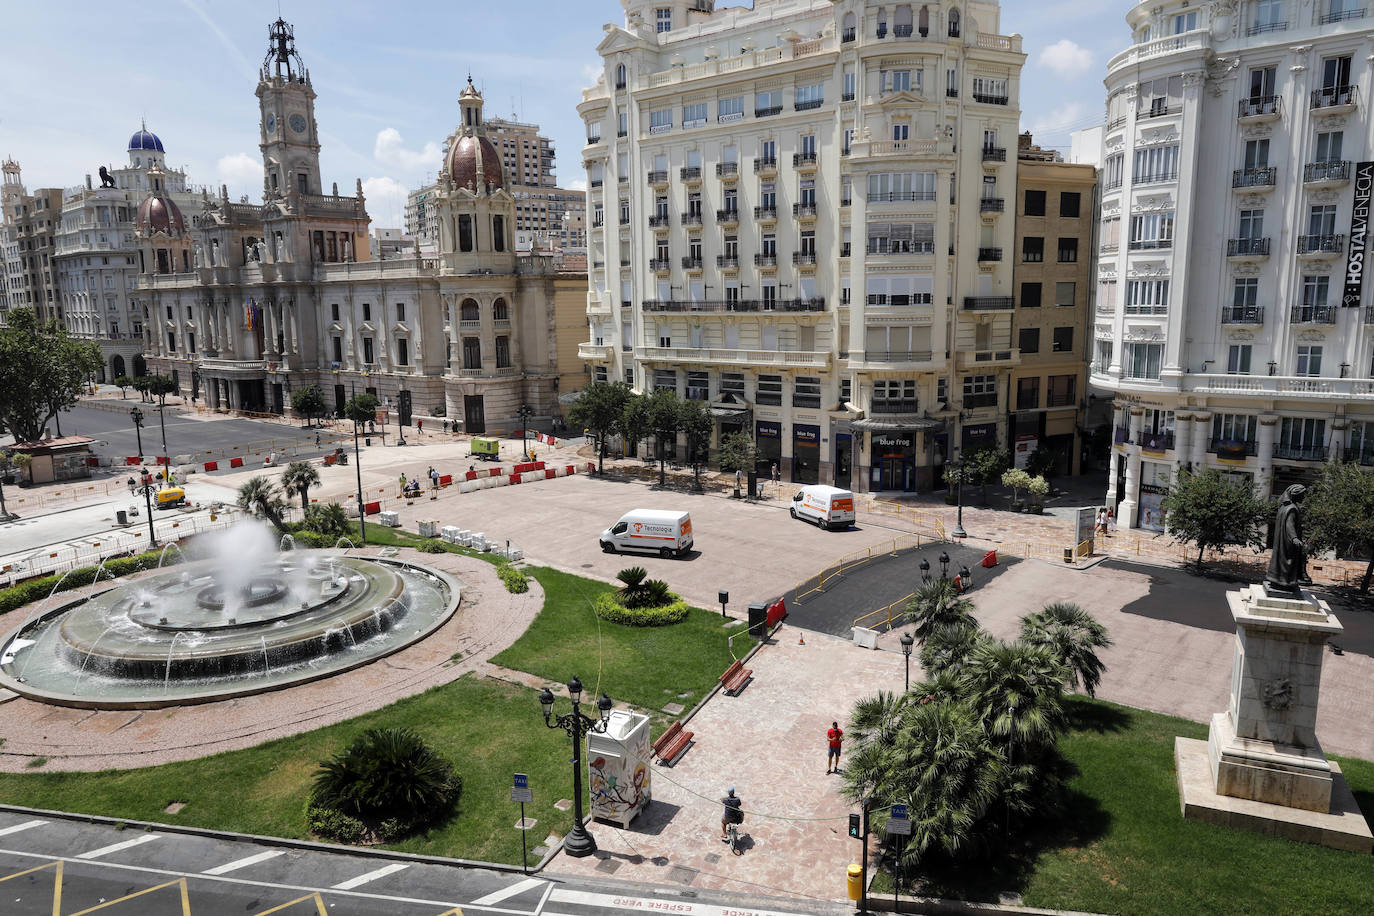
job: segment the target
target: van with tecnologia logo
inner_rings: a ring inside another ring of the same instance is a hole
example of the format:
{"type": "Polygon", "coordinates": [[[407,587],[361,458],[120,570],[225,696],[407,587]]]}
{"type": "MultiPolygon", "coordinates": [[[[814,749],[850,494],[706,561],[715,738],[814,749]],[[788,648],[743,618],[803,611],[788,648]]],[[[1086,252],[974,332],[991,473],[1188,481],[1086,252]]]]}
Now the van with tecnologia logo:
{"type": "Polygon", "coordinates": [[[680,557],[694,546],[690,514],[686,511],[637,509],[624,514],[614,525],[602,532],[600,542],[602,550],[608,554],[623,551],[656,553],[665,558],[680,557]]]}
{"type": "Polygon", "coordinates": [[[790,509],[792,517],[812,521],[820,527],[832,530],[845,530],[856,521],[852,491],[824,485],[810,485],[801,487],[793,498],[790,509]]]}

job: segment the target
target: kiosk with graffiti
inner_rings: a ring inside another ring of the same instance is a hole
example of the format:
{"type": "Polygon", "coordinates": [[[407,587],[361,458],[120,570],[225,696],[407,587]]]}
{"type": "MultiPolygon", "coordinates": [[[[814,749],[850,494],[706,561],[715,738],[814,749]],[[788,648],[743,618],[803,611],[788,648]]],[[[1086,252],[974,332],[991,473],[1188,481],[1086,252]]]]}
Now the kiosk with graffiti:
{"type": "Polygon", "coordinates": [[[588,760],[590,792],[593,817],[626,826],[651,800],[651,769],[650,721],[647,716],[625,710],[611,712],[606,732],[588,734],[588,760]]]}

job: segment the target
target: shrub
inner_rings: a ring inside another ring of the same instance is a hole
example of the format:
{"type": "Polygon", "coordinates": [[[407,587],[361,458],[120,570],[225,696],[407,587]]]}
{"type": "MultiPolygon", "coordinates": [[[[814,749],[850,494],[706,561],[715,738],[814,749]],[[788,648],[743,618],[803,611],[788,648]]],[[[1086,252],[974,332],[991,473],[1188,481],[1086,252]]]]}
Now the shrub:
{"type": "Polygon", "coordinates": [[[299,528],[291,534],[298,546],[314,548],[333,548],[337,541],[336,537],[318,533],[304,528],[299,528]]]}
{"type": "Polygon", "coordinates": [[[346,511],[340,504],[333,502],[324,504],[312,504],[306,507],[303,526],[307,530],[336,539],[349,534],[350,524],[346,511]]]}
{"type": "Polygon", "coordinates": [[[336,809],[323,806],[312,802],[307,806],[306,817],[308,830],[313,834],[345,843],[358,844],[367,840],[369,833],[367,825],[357,818],[348,815],[336,809]]]}
{"type": "Polygon", "coordinates": [[[508,592],[518,594],[529,592],[528,579],[524,571],[508,564],[504,563],[498,566],[497,571],[508,592]]]}
{"type": "MultiPolygon", "coordinates": [[[[93,584],[98,566],[88,566],[71,570],[65,577],[54,575],[29,580],[0,591],[0,615],[30,603],[47,598],[59,584],[57,591],[61,592],[93,584]]],[[[138,555],[107,560],[101,573],[101,580],[119,577],[157,567],[160,551],[151,551],[138,555]]],[[[180,555],[168,554],[166,566],[179,562],[180,555]]]]}
{"type": "Polygon", "coordinates": [[[636,566],[623,569],[617,575],[617,579],[624,584],[617,590],[616,595],[620,602],[626,607],[633,608],[642,606],[645,593],[645,580],[647,576],[647,569],[636,566]]]}
{"type": "Polygon", "coordinates": [[[432,554],[445,553],[447,551],[442,540],[434,538],[428,538],[419,542],[416,549],[423,553],[432,554]]]}
{"type": "Polygon", "coordinates": [[[594,611],[600,619],[626,626],[637,627],[652,627],[665,626],[679,623],[687,617],[689,608],[685,600],[669,593],[670,603],[658,607],[628,608],[616,601],[612,593],[601,593],[594,601],[594,611]]]}
{"type": "MultiPolygon", "coordinates": [[[[429,747],[417,733],[408,728],[373,728],[356,738],[345,750],[324,761],[315,773],[309,808],[326,808],[362,822],[377,838],[395,838],[447,814],[461,793],[461,777],[455,773],[452,764],[429,747]]],[[[344,821],[339,829],[352,829],[344,821]]]]}

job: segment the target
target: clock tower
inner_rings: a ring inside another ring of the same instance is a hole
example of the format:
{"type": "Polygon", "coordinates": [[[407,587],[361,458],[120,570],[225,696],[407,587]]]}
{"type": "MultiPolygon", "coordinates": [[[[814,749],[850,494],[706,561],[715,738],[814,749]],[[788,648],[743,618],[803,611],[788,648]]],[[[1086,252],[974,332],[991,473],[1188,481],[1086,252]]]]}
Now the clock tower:
{"type": "Polygon", "coordinates": [[[320,174],[319,157],[320,147],[314,113],[314,93],[309,76],[295,48],[293,27],[281,18],[269,26],[270,46],[262,67],[256,93],[260,103],[260,144],[264,165],[264,194],[266,201],[298,193],[318,195],[323,193],[320,174]]]}

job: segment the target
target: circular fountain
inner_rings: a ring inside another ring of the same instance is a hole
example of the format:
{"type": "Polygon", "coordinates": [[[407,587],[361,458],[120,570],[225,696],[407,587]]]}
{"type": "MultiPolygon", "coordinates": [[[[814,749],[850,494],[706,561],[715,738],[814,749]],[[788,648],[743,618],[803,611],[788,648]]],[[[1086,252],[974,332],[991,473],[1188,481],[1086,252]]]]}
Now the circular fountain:
{"type": "Polygon", "coordinates": [[[208,545],[207,559],[193,560],[66,603],[33,616],[0,643],[0,686],[39,700],[64,705],[110,708],[144,708],[202,702],[284,687],[343,671],[396,651],[427,636],[449,619],[459,603],[461,583],[441,570],[388,558],[368,558],[329,551],[291,550],[278,553],[268,530],[254,524],[235,527],[208,545]]]}

